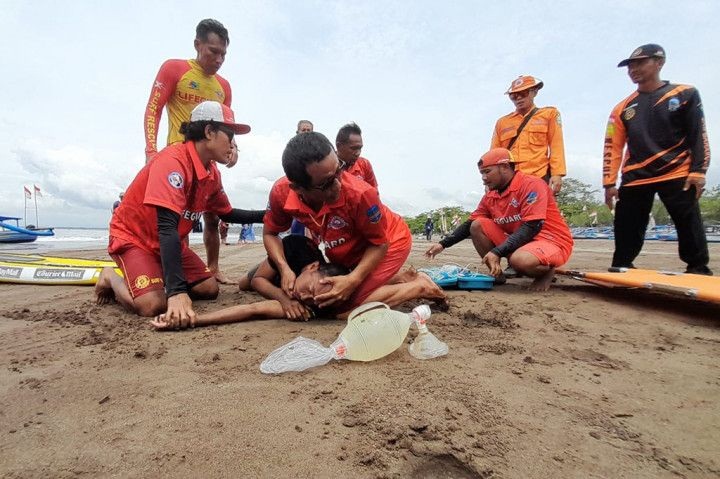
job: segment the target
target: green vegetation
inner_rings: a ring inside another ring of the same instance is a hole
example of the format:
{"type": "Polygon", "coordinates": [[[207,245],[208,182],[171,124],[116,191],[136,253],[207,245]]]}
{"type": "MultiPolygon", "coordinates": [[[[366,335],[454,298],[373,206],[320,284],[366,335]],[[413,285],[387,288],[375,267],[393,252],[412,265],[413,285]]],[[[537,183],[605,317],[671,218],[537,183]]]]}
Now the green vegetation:
{"type": "Polygon", "coordinates": [[[444,207],[424,212],[414,217],[403,217],[413,234],[423,233],[426,220],[428,216],[432,217],[434,224],[434,228],[435,234],[448,233],[455,229],[451,222],[456,215],[460,222],[466,221],[470,213],[458,206],[452,207],[444,207]],[[443,232],[443,226],[442,217],[444,216],[447,229],[443,232]]]}
{"type": "MultiPolygon", "coordinates": [[[[597,226],[611,226],[613,222],[612,215],[604,203],[604,192],[592,189],[591,186],[573,178],[564,178],[562,191],[557,198],[559,207],[570,227],[579,226],[591,226],[593,222],[592,212],[597,212],[597,226]]],[[[704,192],[700,200],[701,213],[706,224],[720,223],[720,184],[704,192]]],[[[661,201],[656,197],[652,212],[657,225],[673,223],[661,201]]]]}
{"type": "MultiPolygon", "coordinates": [[[[561,192],[557,197],[558,205],[570,227],[595,225],[600,226],[611,226],[613,222],[612,215],[604,203],[604,192],[574,178],[565,177],[561,192]]],[[[416,216],[404,218],[414,235],[423,232],[426,219],[429,215],[433,218],[436,233],[442,233],[442,216],[444,215],[448,233],[454,229],[451,223],[454,216],[458,215],[461,222],[466,220],[470,212],[456,206],[440,208],[424,212],[416,216]]],[[[707,189],[700,200],[702,216],[706,224],[720,224],[720,184],[707,189]]],[[[668,214],[661,202],[656,198],[652,211],[656,224],[673,224],[668,214]]]]}

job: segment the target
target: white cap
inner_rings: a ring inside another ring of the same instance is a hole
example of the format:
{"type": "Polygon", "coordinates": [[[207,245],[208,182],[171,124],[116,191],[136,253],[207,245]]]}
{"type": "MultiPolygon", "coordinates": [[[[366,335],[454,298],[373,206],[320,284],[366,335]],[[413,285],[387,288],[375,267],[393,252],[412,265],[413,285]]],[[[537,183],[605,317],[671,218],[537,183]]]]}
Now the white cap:
{"type": "Polygon", "coordinates": [[[195,107],[191,114],[190,121],[212,121],[221,123],[231,128],[237,134],[247,134],[251,129],[250,125],[235,123],[234,114],[232,110],[225,105],[215,101],[204,101],[195,107]]]}

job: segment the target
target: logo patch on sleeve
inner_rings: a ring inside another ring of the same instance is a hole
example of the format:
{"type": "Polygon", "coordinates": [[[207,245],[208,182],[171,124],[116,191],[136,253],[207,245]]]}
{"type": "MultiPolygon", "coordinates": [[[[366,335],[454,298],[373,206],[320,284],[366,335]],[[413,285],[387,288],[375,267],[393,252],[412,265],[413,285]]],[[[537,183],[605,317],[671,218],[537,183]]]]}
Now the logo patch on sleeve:
{"type": "Polygon", "coordinates": [[[529,193],[526,199],[526,203],[528,204],[532,204],[536,202],[538,197],[538,193],[533,191],[529,193]]]}
{"type": "Polygon", "coordinates": [[[168,176],[167,178],[169,183],[173,188],[180,189],[183,187],[184,183],[184,179],[182,175],[178,172],[171,172],[168,176]]]}
{"type": "Polygon", "coordinates": [[[382,216],[381,212],[378,205],[372,205],[367,211],[367,215],[371,223],[378,223],[380,220],[382,216]]]}

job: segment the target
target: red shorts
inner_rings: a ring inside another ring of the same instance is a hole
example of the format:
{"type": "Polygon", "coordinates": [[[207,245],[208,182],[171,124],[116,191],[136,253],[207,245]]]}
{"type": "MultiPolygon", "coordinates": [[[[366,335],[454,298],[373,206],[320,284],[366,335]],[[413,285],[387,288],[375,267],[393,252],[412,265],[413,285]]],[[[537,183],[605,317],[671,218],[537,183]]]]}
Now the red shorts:
{"type": "MultiPolygon", "coordinates": [[[[535,239],[515,250],[530,253],[538,259],[541,265],[556,267],[561,266],[567,262],[570,256],[570,252],[563,249],[556,244],[544,239],[535,239]]],[[[475,220],[480,222],[483,232],[494,245],[499,245],[505,242],[508,235],[502,228],[489,218],[479,218],[475,220]]]]}
{"type": "Polygon", "coordinates": [[[392,249],[387,252],[385,256],[372,272],[368,275],[358,287],[350,298],[343,304],[341,309],[346,310],[350,310],[362,304],[367,297],[378,288],[382,286],[399,271],[407,259],[412,248],[412,238],[408,234],[408,240],[392,245],[392,249]]]}
{"type": "MultiPolygon", "coordinates": [[[[149,252],[133,244],[111,236],[108,249],[110,255],[122,271],[132,297],[136,298],[152,291],[163,290],[164,286],[162,265],[160,255],[149,252]]],[[[203,261],[191,250],[186,246],[185,242],[181,242],[181,253],[182,269],[187,283],[191,286],[212,277],[213,275],[203,261]]]]}

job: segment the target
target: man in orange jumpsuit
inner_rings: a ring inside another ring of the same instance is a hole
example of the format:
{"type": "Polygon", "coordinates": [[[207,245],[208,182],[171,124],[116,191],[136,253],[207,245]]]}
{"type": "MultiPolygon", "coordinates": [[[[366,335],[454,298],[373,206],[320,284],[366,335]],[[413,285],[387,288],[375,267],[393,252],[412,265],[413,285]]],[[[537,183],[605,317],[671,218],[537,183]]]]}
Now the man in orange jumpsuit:
{"type": "Polygon", "coordinates": [[[535,97],[544,84],[537,78],[530,76],[521,76],[513,81],[506,93],[515,106],[515,111],[500,118],[496,123],[491,142],[491,148],[501,147],[510,150],[516,160],[516,168],[526,174],[542,178],[547,182],[554,193],[558,194],[562,186],[562,177],[566,175],[566,169],[561,117],[559,112],[554,106],[537,107],[534,102],[535,97]]]}

